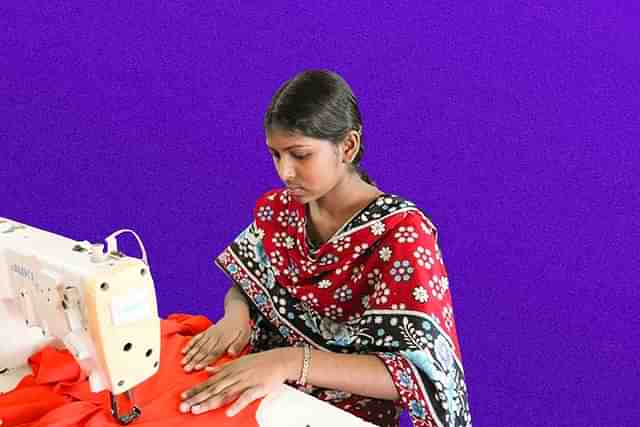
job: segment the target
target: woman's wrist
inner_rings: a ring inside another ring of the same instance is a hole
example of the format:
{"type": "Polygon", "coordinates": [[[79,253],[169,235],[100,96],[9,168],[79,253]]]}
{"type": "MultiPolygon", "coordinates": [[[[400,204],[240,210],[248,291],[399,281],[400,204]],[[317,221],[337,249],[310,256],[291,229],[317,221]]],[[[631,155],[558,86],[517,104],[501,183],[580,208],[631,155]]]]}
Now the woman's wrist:
{"type": "Polygon", "coordinates": [[[283,353],[281,360],[283,360],[286,380],[292,382],[297,382],[300,378],[303,369],[304,357],[304,347],[284,347],[284,348],[275,349],[283,353]]]}
{"type": "Polygon", "coordinates": [[[238,288],[233,284],[225,296],[224,307],[225,312],[224,317],[232,318],[236,319],[250,321],[250,312],[249,303],[246,298],[238,288]]]}
{"type": "Polygon", "coordinates": [[[230,321],[235,323],[248,324],[250,323],[250,312],[248,307],[245,303],[238,301],[229,302],[225,308],[225,312],[222,320],[230,321]]]}

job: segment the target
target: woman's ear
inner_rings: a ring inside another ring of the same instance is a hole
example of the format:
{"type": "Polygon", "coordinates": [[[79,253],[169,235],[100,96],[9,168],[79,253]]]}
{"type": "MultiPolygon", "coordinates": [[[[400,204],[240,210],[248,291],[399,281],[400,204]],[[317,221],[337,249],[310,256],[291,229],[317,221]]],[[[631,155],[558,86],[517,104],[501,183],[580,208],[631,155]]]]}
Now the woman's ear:
{"type": "Polygon", "coordinates": [[[350,131],[345,138],[342,145],[343,161],[344,162],[352,163],[357,155],[360,145],[360,136],[358,132],[354,131],[350,131]]]}

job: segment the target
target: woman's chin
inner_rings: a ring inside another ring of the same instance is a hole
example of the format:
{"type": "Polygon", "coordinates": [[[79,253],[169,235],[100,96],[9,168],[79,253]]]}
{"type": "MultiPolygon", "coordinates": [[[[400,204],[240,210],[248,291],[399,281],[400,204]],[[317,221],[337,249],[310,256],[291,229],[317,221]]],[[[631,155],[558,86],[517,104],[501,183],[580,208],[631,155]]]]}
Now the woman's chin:
{"type": "Polygon", "coordinates": [[[289,190],[290,195],[297,200],[300,201],[308,199],[308,194],[305,190],[301,190],[297,189],[295,190],[289,190]]]}

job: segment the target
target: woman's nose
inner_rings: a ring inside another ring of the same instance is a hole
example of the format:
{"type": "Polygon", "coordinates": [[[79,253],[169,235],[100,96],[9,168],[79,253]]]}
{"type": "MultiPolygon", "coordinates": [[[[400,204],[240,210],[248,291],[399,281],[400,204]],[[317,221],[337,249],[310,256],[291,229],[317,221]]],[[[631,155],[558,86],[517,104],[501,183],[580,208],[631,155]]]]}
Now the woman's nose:
{"type": "Polygon", "coordinates": [[[282,157],[280,164],[280,173],[281,177],[284,181],[288,181],[295,177],[295,170],[291,162],[282,157]]]}

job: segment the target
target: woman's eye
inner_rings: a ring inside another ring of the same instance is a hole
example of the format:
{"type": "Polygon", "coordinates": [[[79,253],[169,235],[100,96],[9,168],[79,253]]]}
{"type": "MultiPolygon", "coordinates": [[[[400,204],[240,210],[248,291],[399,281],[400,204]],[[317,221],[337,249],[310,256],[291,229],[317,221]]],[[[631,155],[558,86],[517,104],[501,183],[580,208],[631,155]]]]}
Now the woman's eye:
{"type": "MultiPolygon", "coordinates": [[[[301,160],[306,158],[310,156],[312,154],[310,153],[291,153],[291,155],[294,159],[301,160]]],[[[277,160],[281,157],[280,156],[278,153],[270,152],[270,153],[272,157],[273,158],[277,160]]]]}

